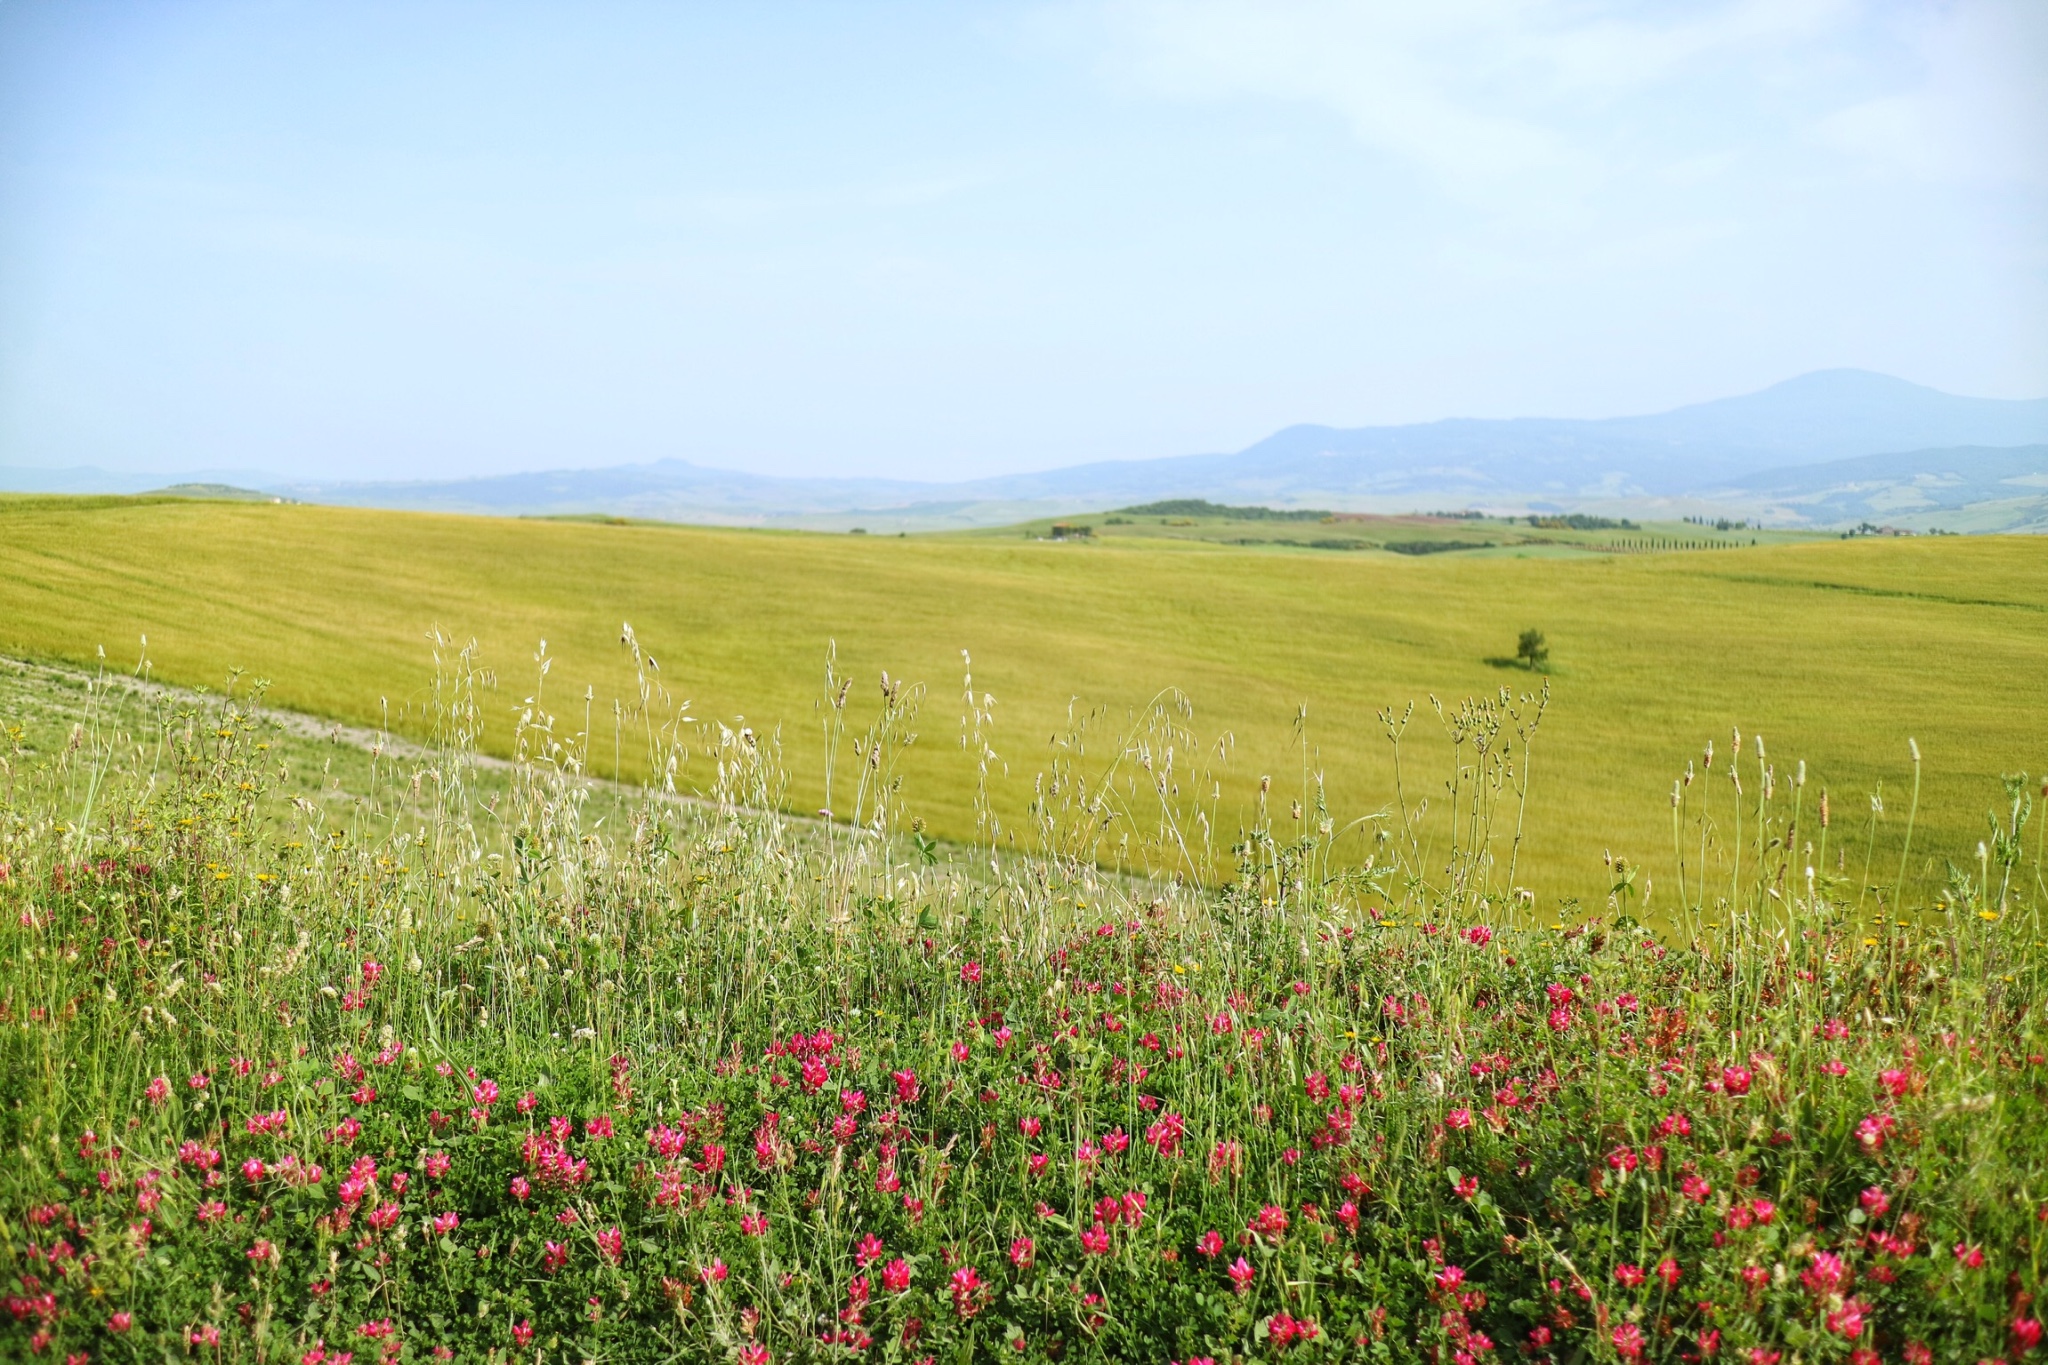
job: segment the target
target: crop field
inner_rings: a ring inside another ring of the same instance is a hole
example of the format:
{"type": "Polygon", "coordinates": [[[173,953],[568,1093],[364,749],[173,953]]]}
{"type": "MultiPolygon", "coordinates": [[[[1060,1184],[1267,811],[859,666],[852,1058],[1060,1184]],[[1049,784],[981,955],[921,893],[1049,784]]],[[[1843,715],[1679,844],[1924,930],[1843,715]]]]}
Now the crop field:
{"type": "MultiPolygon", "coordinates": [[[[478,646],[497,684],[480,695],[481,749],[507,756],[518,711],[543,686],[561,740],[599,777],[646,773],[652,733],[677,715],[747,727],[780,750],[787,808],[850,815],[850,749],[826,786],[829,735],[858,736],[879,719],[885,671],[895,688],[907,817],[939,840],[963,840],[993,823],[1008,847],[1030,844],[1034,792],[1058,774],[1160,827],[1185,830],[1171,867],[1108,837],[1091,851],[1102,862],[1208,876],[1230,865],[1229,832],[1255,821],[1264,777],[1278,807],[1332,820],[1341,858],[1359,865],[1400,822],[1438,851],[1450,847],[1452,735],[1431,706],[1506,700],[1528,725],[1546,683],[1550,697],[1518,780],[1531,793],[1519,839],[1496,870],[1541,899],[1599,908],[1613,883],[1606,858],[1623,855],[1645,870],[1639,889],[1651,916],[1679,903],[1679,877],[1725,879],[1755,789],[1738,792],[1726,772],[1733,733],[1763,744],[1781,788],[1804,766],[1810,806],[1829,793],[1831,873],[1876,869],[1873,896],[1913,885],[1923,901],[1974,859],[2004,772],[2048,768],[2048,553],[2035,537],[1824,540],[1663,553],[1531,552],[1326,552],[1099,529],[1099,544],[997,535],[881,537],[474,519],[223,501],[0,499],[0,653],[132,669],[144,648],[156,679],[217,688],[233,670],[272,681],[273,702],[320,716],[424,738],[434,670],[429,631],[478,646]],[[1674,844],[1670,795],[1689,770],[1685,817],[1709,816],[1706,839],[1674,844]],[[1520,631],[1545,632],[1549,669],[1537,675],[1513,658],[1520,631]],[[1409,708],[1401,789],[1381,713],[1409,708]],[[638,670],[622,622],[653,662],[638,670]],[[978,718],[966,712],[967,655],[978,718]]],[[[676,782],[685,790],[706,786],[709,726],[684,726],[676,782]]],[[[1541,538],[1592,541],[1631,533],[1560,531],[1541,538]]],[[[1442,526],[1398,533],[1501,539],[1442,526]]],[[[1714,538],[1707,527],[1635,532],[1714,538]]]]}
{"type": "Polygon", "coordinates": [[[1729,523],[1699,524],[1675,521],[1645,524],[1586,515],[1489,516],[1474,512],[1392,515],[1224,506],[1191,498],[1144,505],[1103,513],[1036,520],[1009,527],[961,533],[979,538],[1026,537],[1036,539],[1124,544],[1185,542],[1303,552],[1379,551],[1414,556],[1441,554],[1536,556],[1699,551],[1820,542],[1841,539],[1836,533],[1752,528],[1729,523]]]}
{"type": "MultiPolygon", "coordinates": [[[[1207,887],[1104,870],[1099,805],[1047,798],[1020,849],[986,823],[941,849],[917,830],[902,699],[843,746],[865,816],[855,827],[778,815],[776,751],[742,730],[691,739],[709,779],[693,801],[590,780],[543,705],[522,706],[499,764],[474,749],[487,680],[456,653],[413,715],[433,745],[325,728],[259,701],[16,663],[0,672],[0,1357],[91,1362],[1047,1362],[1901,1362],[2021,1360],[2037,1347],[2048,1168],[2048,983],[2040,826],[2028,782],[2002,788],[1986,855],[1905,916],[1797,851],[1817,799],[1744,745],[1732,765],[1755,803],[1726,883],[1690,881],[1654,935],[1639,922],[1649,888],[1618,858],[1606,912],[1551,929],[1507,892],[1495,856],[1518,812],[1482,795],[1518,761],[1504,744],[1474,758],[1455,844],[1393,833],[1365,861],[1273,800],[1227,834],[1236,862],[1207,887]]],[[[1416,758],[1412,781],[1448,782],[1448,762],[1416,758]]],[[[1686,809],[1679,836],[1705,838],[1709,813],[1686,809]]],[[[690,731],[656,736],[655,764],[690,731]]]]}

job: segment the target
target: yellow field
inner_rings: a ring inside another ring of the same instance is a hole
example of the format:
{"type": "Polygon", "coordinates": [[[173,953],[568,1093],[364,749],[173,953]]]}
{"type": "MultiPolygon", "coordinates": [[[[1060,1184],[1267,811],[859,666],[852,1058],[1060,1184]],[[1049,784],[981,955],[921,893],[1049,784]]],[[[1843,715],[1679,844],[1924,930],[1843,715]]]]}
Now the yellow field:
{"type": "MultiPolygon", "coordinates": [[[[1724,770],[1732,725],[1763,736],[1782,775],[1803,758],[1832,795],[1836,841],[1861,849],[1872,787],[1882,778],[1887,812],[1877,865],[1890,882],[1909,784],[1908,735],[1927,758],[1915,847],[1971,863],[2002,773],[2048,767],[2048,541],[2026,537],[1827,542],[1711,552],[1565,558],[1311,552],[1137,539],[1066,545],[988,536],[890,538],[464,518],[265,504],[25,498],[0,501],[0,652],[132,666],[143,634],[159,679],[216,686],[233,666],[273,680],[277,704],[374,725],[387,698],[398,728],[416,728],[429,674],[427,631],[477,638],[500,678],[485,745],[504,747],[515,705],[531,694],[536,642],[556,658],[546,694],[572,730],[581,729],[585,686],[594,690],[593,768],[609,775],[613,699],[632,695],[632,667],[619,630],[628,621],[692,713],[781,730],[796,808],[820,802],[820,701],[828,640],[855,683],[847,718],[855,732],[874,712],[880,671],[930,685],[906,775],[907,808],[943,836],[972,829],[973,767],[960,749],[961,652],[972,651],[975,688],[997,697],[994,745],[1009,770],[995,804],[1021,829],[1032,783],[1072,708],[1109,707],[1116,723],[1168,686],[1188,694],[1202,736],[1235,735],[1218,825],[1234,831],[1260,774],[1274,773],[1277,794],[1298,792],[1303,754],[1290,744],[1302,705],[1339,823],[1384,805],[1393,788],[1377,710],[1424,702],[1409,742],[1410,791],[1440,788],[1450,754],[1424,701],[1531,688],[1538,679],[1501,661],[1525,625],[1545,630],[1553,653],[1553,701],[1538,741],[1522,884],[1596,901],[1608,885],[1601,849],[1639,859],[1668,886],[1671,780],[1713,738],[1724,770]]],[[[1733,817],[1724,774],[1693,790],[1733,817]]]]}

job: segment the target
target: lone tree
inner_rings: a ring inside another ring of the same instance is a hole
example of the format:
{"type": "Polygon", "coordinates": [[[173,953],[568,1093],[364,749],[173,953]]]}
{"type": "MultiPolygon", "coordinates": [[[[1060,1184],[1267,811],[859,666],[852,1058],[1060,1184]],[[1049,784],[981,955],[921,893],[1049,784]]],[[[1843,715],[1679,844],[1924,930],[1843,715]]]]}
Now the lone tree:
{"type": "Polygon", "coordinates": [[[1517,657],[1532,671],[1541,668],[1547,663],[1549,652],[1544,634],[1539,629],[1529,628],[1521,632],[1517,646],[1517,657]]]}

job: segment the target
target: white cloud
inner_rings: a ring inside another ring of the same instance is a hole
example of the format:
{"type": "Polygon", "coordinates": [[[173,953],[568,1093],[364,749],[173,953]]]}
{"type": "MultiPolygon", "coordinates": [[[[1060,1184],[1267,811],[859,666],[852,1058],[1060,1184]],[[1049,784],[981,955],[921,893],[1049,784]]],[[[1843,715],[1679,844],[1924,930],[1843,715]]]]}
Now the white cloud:
{"type": "Polygon", "coordinates": [[[2048,182],[2048,4],[2038,0],[1960,0],[1898,9],[1879,0],[1733,0],[1701,5],[1631,4],[1597,0],[1106,0],[1090,11],[1118,77],[1157,94],[1183,98],[1259,97],[1319,107],[1338,117],[1362,144],[1407,164],[1463,204],[1527,222],[1575,222],[1595,197],[1649,177],[1674,185],[1714,170],[1733,172],[1745,149],[1757,159],[1803,154],[1814,171],[1851,163],[1910,179],[2038,186],[2048,182]]]}
{"type": "Polygon", "coordinates": [[[1627,145],[1626,102],[1712,64],[1766,57],[1832,32],[1854,16],[1848,0],[1739,0],[1708,7],[1629,8],[1563,0],[1431,0],[1426,4],[1358,3],[1345,0],[1113,0],[1103,12],[1134,78],[1157,92],[1187,97],[1252,95],[1322,106],[1340,117],[1362,142],[1413,165],[1463,202],[1500,207],[1567,206],[1618,173],[1637,169],[1627,145]]]}
{"type": "Polygon", "coordinates": [[[1904,35],[1919,59],[1918,79],[1910,86],[1849,105],[1818,121],[1813,133],[1821,145],[1853,154],[1875,168],[1925,180],[2048,187],[2048,7],[2037,0],[1969,0],[1910,14],[1904,35]]]}

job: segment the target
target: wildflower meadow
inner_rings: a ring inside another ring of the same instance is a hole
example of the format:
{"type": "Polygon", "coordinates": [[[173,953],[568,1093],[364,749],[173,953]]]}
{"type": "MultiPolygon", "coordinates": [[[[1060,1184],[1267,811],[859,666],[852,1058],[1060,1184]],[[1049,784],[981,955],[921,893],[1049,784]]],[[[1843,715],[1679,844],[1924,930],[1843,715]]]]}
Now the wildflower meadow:
{"type": "Polygon", "coordinates": [[[71,727],[9,734],[0,804],[0,1357],[88,1362],[1070,1362],[1429,1361],[1906,1365],[2039,1359],[2048,1154],[2042,852],[2031,778],[1986,790],[1982,843],[1909,851],[1948,869],[1934,894],[1858,845],[1848,795],[1807,782],[1785,736],[1674,736],[1669,843],[1608,851],[1605,903],[1562,904],[1514,867],[1543,698],[1524,689],[1385,723],[1404,765],[1400,800],[1383,811],[1331,812],[1316,770],[1260,782],[1256,812],[1228,830],[1187,770],[1186,712],[1169,701],[1118,737],[1055,738],[1026,810],[980,795],[973,841],[935,842],[896,767],[921,725],[983,779],[1002,759],[971,683],[957,723],[895,680],[831,680],[817,710],[833,811],[786,811],[779,738],[667,709],[645,670],[631,710],[650,783],[629,790],[591,780],[581,706],[496,686],[468,653],[447,652],[432,693],[435,744],[379,753],[346,801],[304,779],[318,758],[247,686],[210,696],[137,692],[100,677],[71,727]],[[479,759],[477,735],[511,708],[513,761],[479,759]],[[1452,761],[1433,767],[1416,736],[1441,720],[1452,761]]]}

